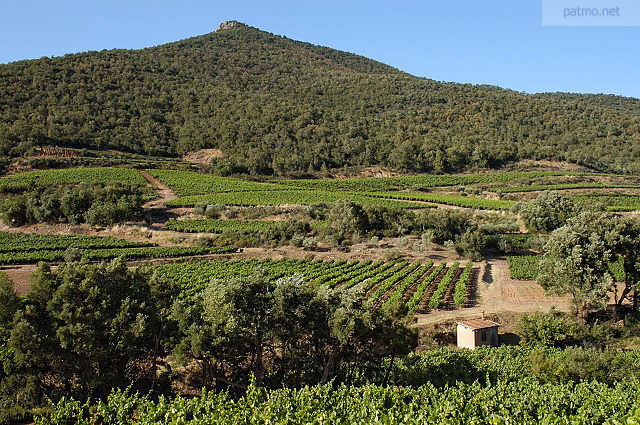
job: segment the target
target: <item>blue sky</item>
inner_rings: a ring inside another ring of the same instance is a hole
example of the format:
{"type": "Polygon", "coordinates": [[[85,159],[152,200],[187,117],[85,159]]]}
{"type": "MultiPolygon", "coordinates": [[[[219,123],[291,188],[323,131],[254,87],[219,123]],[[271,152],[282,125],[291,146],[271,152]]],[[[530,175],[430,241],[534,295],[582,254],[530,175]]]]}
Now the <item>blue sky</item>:
{"type": "Polygon", "coordinates": [[[415,75],[442,81],[494,85],[530,93],[556,91],[591,93],[609,93],[640,98],[640,27],[542,27],[542,0],[520,0],[364,1],[332,0],[316,1],[166,0],[81,0],[0,0],[0,63],[93,50],[148,47],[214,31],[221,21],[237,20],[269,32],[370,57],[415,75]]]}

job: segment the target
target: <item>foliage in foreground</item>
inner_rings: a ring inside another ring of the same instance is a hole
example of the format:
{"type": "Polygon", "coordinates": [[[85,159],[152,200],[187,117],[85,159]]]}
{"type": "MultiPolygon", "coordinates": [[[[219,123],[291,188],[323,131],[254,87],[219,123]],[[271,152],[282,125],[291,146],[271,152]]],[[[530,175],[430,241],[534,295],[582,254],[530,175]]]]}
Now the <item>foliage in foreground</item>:
{"type": "Polygon", "coordinates": [[[247,394],[236,401],[225,392],[221,393],[204,392],[201,397],[191,399],[177,398],[171,401],[162,398],[156,403],[146,398],[119,391],[112,393],[106,402],[86,403],[65,399],[56,404],[47,415],[37,418],[36,424],[47,425],[72,423],[79,424],[93,424],[97,422],[105,424],[256,424],[261,423],[318,424],[327,423],[342,424],[398,423],[409,424],[441,423],[456,424],[493,424],[514,423],[527,424],[550,423],[635,423],[640,417],[640,385],[636,382],[611,387],[595,382],[556,384],[541,384],[532,378],[516,382],[502,381],[492,386],[484,386],[477,382],[470,384],[459,383],[443,389],[428,383],[418,388],[393,388],[370,385],[350,387],[343,385],[333,388],[329,385],[308,387],[298,390],[284,389],[266,390],[250,385],[247,394]]]}

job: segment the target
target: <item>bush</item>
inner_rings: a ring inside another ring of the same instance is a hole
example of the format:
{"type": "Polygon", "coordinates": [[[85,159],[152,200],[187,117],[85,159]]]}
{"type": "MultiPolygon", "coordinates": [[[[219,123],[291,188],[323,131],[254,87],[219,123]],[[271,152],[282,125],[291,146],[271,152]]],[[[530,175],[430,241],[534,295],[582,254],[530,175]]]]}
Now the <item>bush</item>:
{"type": "Polygon", "coordinates": [[[323,203],[318,204],[313,204],[308,206],[305,210],[305,214],[309,217],[313,219],[320,220],[325,220],[327,216],[329,209],[327,205],[323,203]]]}
{"type": "Polygon", "coordinates": [[[207,205],[204,212],[205,216],[210,219],[216,219],[220,217],[220,209],[215,205],[207,205]]]}
{"type": "Polygon", "coordinates": [[[208,205],[206,202],[198,202],[195,206],[194,210],[194,214],[203,215],[205,214],[206,209],[208,205]]]}
{"type": "Polygon", "coordinates": [[[46,189],[39,189],[22,195],[9,197],[2,204],[2,219],[7,225],[18,226],[43,222],[50,223],[64,220],[72,224],[79,224],[86,221],[90,224],[105,226],[124,221],[141,219],[143,215],[142,208],[142,187],[131,184],[114,183],[103,185],[97,184],[93,185],[83,184],[77,187],[50,187],[46,189]]]}
{"type": "Polygon", "coordinates": [[[323,237],[324,241],[330,248],[335,248],[338,244],[337,238],[333,235],[331,234],[329,234],[323,237]]]}
{"type": "Polygon", "coordinates": [[[296,247],[301,247],[303,246],[303,242],[305,239],[304,235],[296,234],[292,236],[291,241],[291,245],[292,245],[296,247]]]}
{"type": "Polygon", "coordinates": [[[505,253],[510,253],[513,249],[511,240],[509,238],[505,237],[501,237],[498,241],[498,246],[499,250],[505,253]]]}
{"type": "Polygon", "coordinates": [[[454,246],[455,251],[459,254],[470,260],[478,260],[482,258],[481,252],[485,245],[485,238],[480,231],[476,230],[467,229],[463,234],[457,237],[454,246]]]}
{"type": "Polygon", "coordinates": [[[197,246],[204,247],[209,247],[213,246],[213,238],[209,236],[199,236],[194,240],[194,244],[197,246]]]}
{"type": "Polygon", "coordinates": [[[74,247],[69,247],[65,250],[64,259],[65,262],[69,262],[78,261],[82,259],[82,252],[78,249],[74,247]]]}
{"type": "Polygon", "coordinates": [[[311,236],[312,237],[305,237],[303,241],[302,240],[302,245],[305,250],[313,250],[317,248],[317,240],[315,237],[311,236]]]}
{"type": "Polygon", "coordinates": [[[89,224],[93,226],[101,225],[102,226],[109,226],[114,224],[116,220],[117,211],[115,205],[108,203],[94,203],[85,214],[85,221],[89,224]]]}
{"type": "Polygon", "coordinates": [[[529,204],[516,204],[511,208],[519,213],[529,229],[533,231],[550,232],[565,225],[568,219],[574,216],[580,211],[571,199],[564,197],[556,192],[552,191],[546,191],[541,194],[529,204]]]}
{"type": "Polygon", "coordinates": [[[537,312],[532,315],[523,314],[517,327],[517,332],[521,339],[521,344],[531,346],[536,345],[552,347],[553,346],[563,346],[569,337],[575,334],[576,324],[569,321],[560,314],[553,310],[548,314],[537,312]]]}

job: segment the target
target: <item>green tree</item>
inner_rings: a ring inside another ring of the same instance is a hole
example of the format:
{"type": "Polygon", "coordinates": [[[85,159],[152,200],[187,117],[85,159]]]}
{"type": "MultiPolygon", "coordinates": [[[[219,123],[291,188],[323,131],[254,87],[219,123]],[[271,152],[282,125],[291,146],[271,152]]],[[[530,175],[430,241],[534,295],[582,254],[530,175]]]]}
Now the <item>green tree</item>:
{"type": "Polygon", "coordinates": [[[518,211],[527,226],[531,231],[550,232],[561,227],[566,223],[568,219],[576,215],[578,210],[573,201],[565,197],[554,191],[543,191],[538,197],[528,204],[515,204],[519,206],[518,211]]]}
{"type": "Polygon", "coordinates": [[[294,387],[308,384],[325,383],[338,376],[347,379],[350,366],[364,359],[377,360],[382,356],[403,354],[415,344],[415,336],[398,317],[372,310],[372,300],[367,297],[364,283],[348,288],[332,289],[307,283],[299,274],[272,282],[261,269],[256,269],[250,277],[239,279],[213,280],[200,295],[188,302],[175,303],[174,313],[182,332],[175,354],[185,363],[194,358],[202,365],[203,385],[223,384],[246,390],[252,373],[257,385],[279,387],[283,385],[294,387]]]}
{"type": "Polygon", "coordinates": [[[608,294],[613,282],[608,266],[614,258],[614,250],[617,234],[613,220],[605,214],[591,211],[585,211],[568,220],[566,225],[552,232],[548,241],[544,248],[544,254],[539,266],[538,282],[543,286],[548,293],[561,295],[570,294],[573,300],[576,315],[586,321],[587,315],[592,308],[604,308],[608,299],[608,294]]]}
{"type": "MultiPolygon", "coordinates": [[[[13,322],[8,344],[13,353],[12,360],[16,371],[36,379],[48,394],[74,394],[84,397],[105,397],[113,388],[132,385],[147,392],[155,381],[155,356],[160,357],[164,355],[158,347],[162,309],[166,310],[169,300],[166,293],[168,289],[158,290],[158,276],[145,267],[129,270],[123,259],[117,259],[108,264],[92,265],[85,262],[65,262],[54,271],[42,263],[32,276],[31,291],[26,298],[23,308],[19,309],[13,322]],[[147,364],[153,362],[152,368],[147,364]]],[[[167,281],[162,286],[171,288],[167,281]]]]}
{"type": "Polygon", "coordinates": [[[632,294],[633,309],[638,309],[638,293],[640,281],[640,221],[634,218],[624,218],[616,221],[617,240],[615,242],[615,253],[622,257],[623,265],[624,277],[623,287],[620,293],[618,293],[617,283],[614,282],[614,291],[616,299],[616,318],[620,318],[623,302],[632,294]]]}
{"type": "Polygon", "coordinates": [[[486,241],[485,235],[479,230],[467,229],[460,235],[456,236],[454,248],[459,255],[461,255],[470,260],[477,261],[482,258],[482,249],[485,247],[486,241]]]}
{"type": "Polygon", "coordinates": [[[429,209],[420,211],[416,216],[415,222],[421,233],[430,230],[432,237],[432,242],[442,244],[448,240],[455,241],[457,236],[461,235],[468,230],[473,231],[477,228],[477,224],[468,213],[447,209],[441,209],[429,209]]]}
{"type": "Polygon", "coordinates": [[[339,200],[334,204],[329,213],[328,219],[331,232],[335,235],[339,242],[356,234],[362,235],[367,229],[368,226],[366,214],[361,206],[349,200],[339,200]]]}
{"type": "Polygon", "coordinates": [[[14,290],[12,282],[4,272],[0,272],[0,341],[6,341],[13,317],[20,305],[20,300],[14,290]]]}

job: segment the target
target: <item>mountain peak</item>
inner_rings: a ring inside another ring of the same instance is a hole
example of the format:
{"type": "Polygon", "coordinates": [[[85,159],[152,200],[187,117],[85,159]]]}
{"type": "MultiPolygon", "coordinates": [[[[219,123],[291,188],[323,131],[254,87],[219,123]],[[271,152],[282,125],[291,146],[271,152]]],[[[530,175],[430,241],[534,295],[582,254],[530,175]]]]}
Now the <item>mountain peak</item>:
{"type": "Polygon", "coordinates": [[[217,33],[217,31],[229,29],[239,24],[239,22],[235,20],[231,20],[229,21],[225,21],[220,24],[216,30],[217,33]]]}

